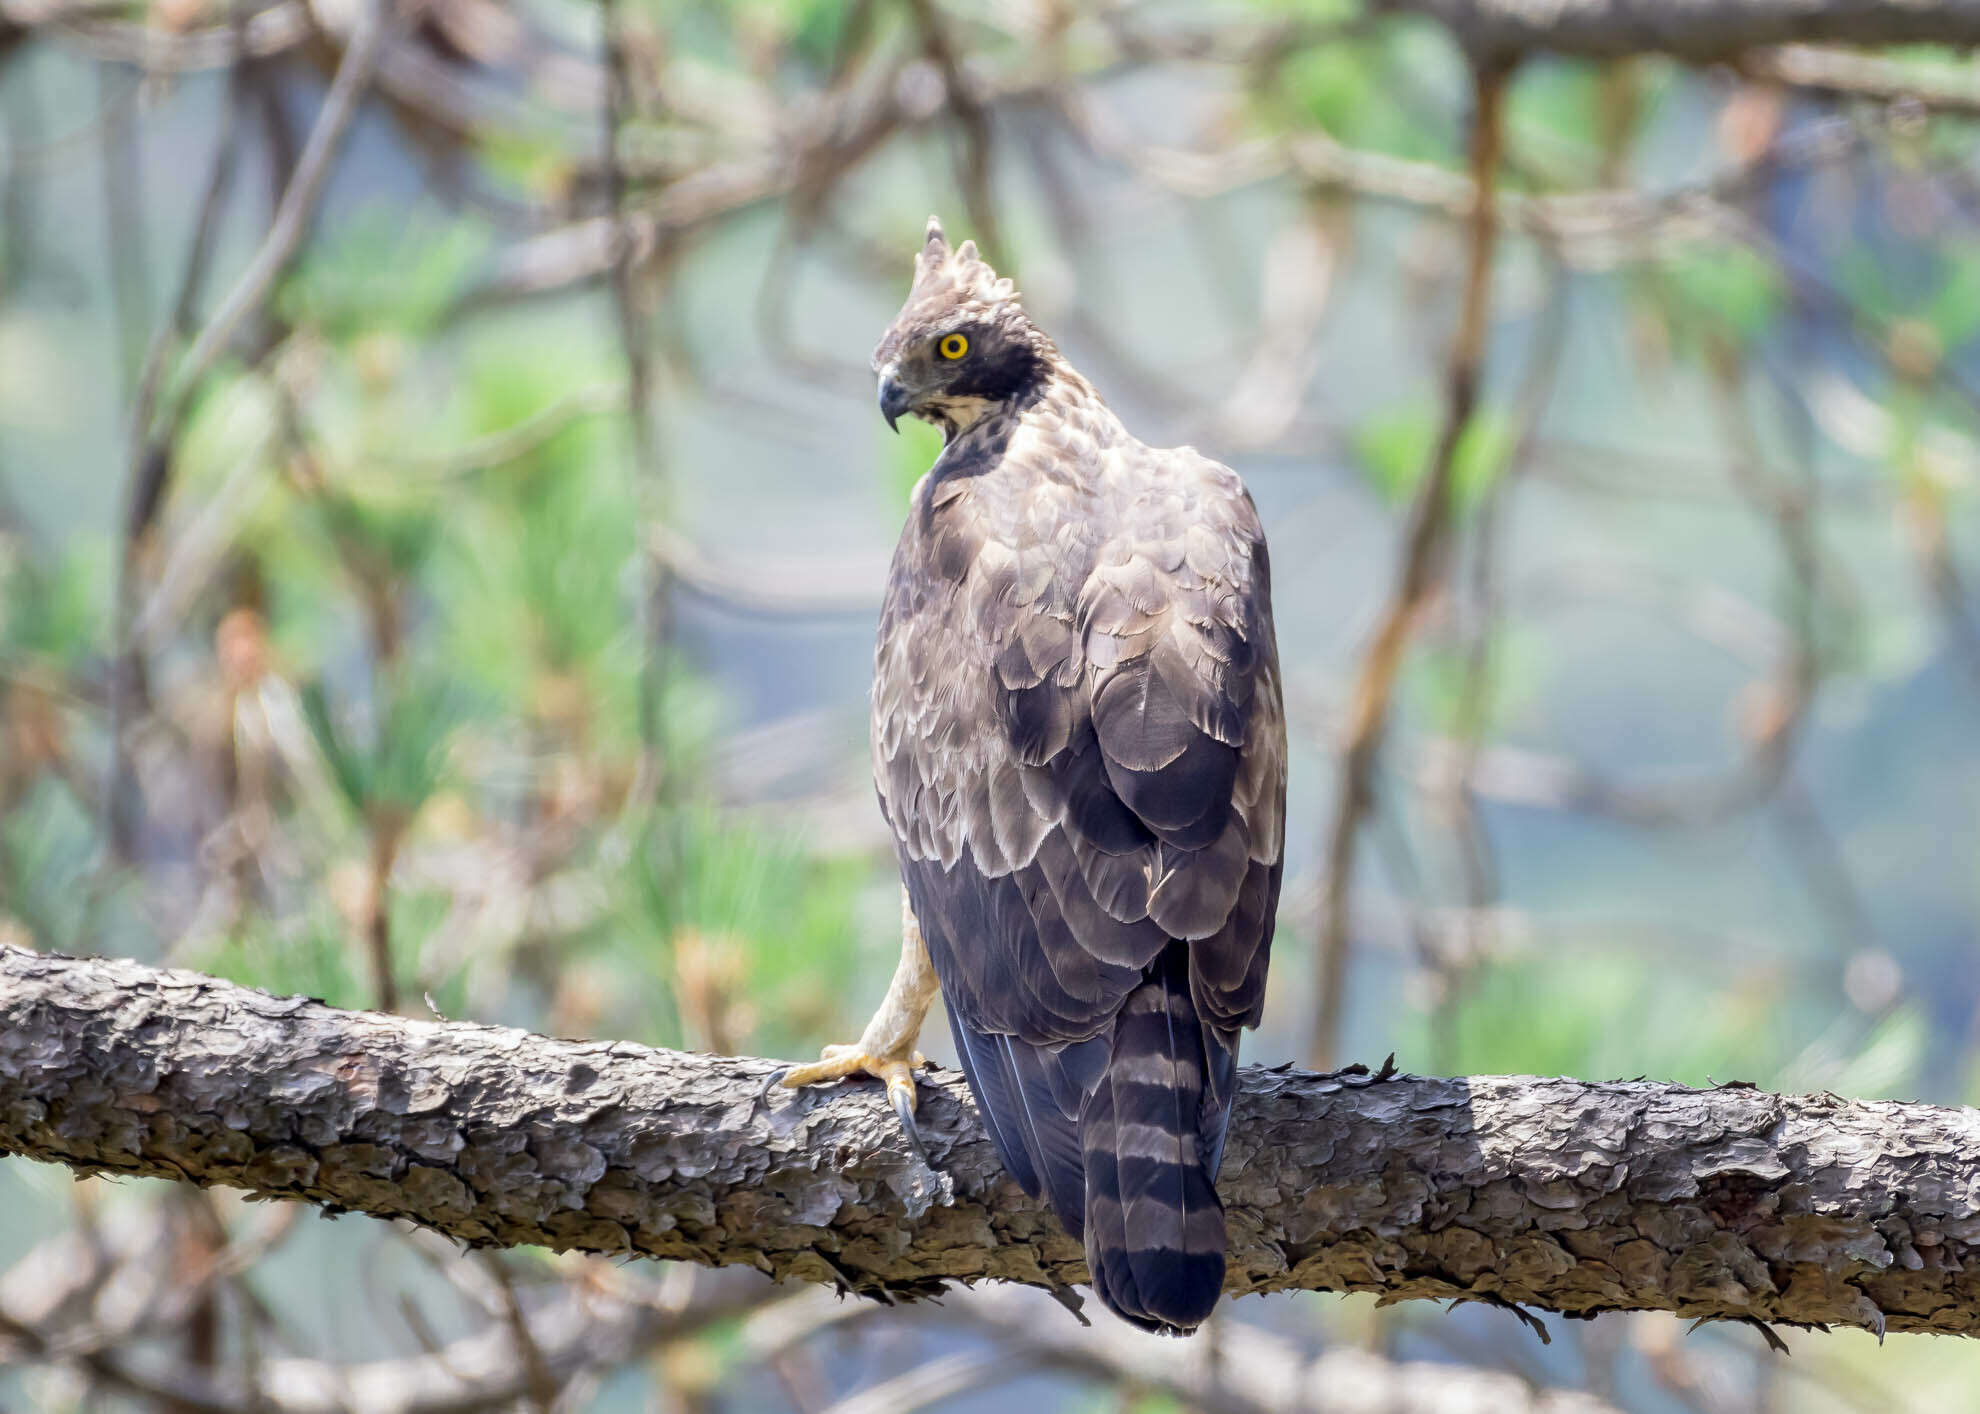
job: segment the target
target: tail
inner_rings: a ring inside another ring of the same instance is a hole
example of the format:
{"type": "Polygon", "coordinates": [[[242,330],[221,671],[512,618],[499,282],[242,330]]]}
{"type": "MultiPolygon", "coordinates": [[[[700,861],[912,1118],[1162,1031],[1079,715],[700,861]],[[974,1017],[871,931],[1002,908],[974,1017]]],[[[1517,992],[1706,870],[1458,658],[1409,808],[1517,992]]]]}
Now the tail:
{"type": "Polygon", "coordinates": [[[1085,1248],[1094,1288],[1106,1306],[1145,1331],[1187,1332],[1206,1320],[1221,1293],[1225,1271],[1226,1228],[1213,1180],[1226,1119],[1229,1085],[1222,1075],[1234,1067],[1235,1056],[1201,1025],[1190,997],[1186,945],[1173,942],[1124,1005],[1116,1024],[1111,1061],[1079,1117],[1085,1180],[1085,1248]],[[1224,1094],[1206,1106],[1206,1063],[1216,1068],[1209,1085],[1224,1094]]]}

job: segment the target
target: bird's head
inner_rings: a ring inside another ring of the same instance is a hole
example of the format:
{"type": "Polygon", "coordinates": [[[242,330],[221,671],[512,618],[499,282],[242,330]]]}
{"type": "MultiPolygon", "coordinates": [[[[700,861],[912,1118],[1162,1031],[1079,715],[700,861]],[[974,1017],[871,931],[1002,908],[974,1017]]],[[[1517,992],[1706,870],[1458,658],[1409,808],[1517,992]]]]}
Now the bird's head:
{"type": "Polygon", "coordinates": [[[951,250],[938,220],[931,216],[907,300],[873,354],[880,408],[891,428],[904,413],[941,426],[950,438],[1037,385],[1053,347],[1025,315],[1011,280],[998,277],[970,240],[951,250]]]}

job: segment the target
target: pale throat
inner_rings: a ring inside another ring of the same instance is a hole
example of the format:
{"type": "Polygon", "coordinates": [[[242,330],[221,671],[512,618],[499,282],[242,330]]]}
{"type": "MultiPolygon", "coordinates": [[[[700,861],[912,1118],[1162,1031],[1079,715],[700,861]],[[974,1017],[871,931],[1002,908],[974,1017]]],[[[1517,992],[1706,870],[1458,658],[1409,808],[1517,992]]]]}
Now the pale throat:
{"type": "Polygon", "coordinates": [[[996,401],[978,396],[954,396],[929,400],[919,412],[925,419],[944,430],[946,440],[953,440],[975,426],[999,406],[996,401]]]}

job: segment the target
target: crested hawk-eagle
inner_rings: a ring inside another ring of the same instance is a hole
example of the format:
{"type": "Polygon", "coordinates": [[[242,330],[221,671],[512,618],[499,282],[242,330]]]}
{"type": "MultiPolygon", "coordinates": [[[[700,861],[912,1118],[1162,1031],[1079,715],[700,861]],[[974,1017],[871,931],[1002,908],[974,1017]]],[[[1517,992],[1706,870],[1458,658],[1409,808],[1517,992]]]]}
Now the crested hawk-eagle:
{"type": "Polygon", "coordinates": [[[1190,448],[1156,449],[1139,442],[1026,314],[1015,291],[966,242],[954,250],[931,218],[907,301],[873,355],[884,416],[916,415],[943,428],[947,444],[915,492],[885,590],[872,697],[872,758],[881,806],[894,834],[905,891],[903,959],[887,998],[860,1041],[781,1077],[794,1086],[864,1071],[883,1077],[912,1132],[914,1042],[938,980],[963,1067],[1000,1156],[1027,1193],[1044,1193],[1066,1228],[1084,1243],[1095,1290],[1108,1307],[1142,1328],[1186,1332],[1208,1317],[1224,1282],[1226,1234],[1215,1186],[1236,1080],[1240,1028],[1258,1023],[1282,872],[1286,745],[1264,534],[1238,475],[1190,448]]]}

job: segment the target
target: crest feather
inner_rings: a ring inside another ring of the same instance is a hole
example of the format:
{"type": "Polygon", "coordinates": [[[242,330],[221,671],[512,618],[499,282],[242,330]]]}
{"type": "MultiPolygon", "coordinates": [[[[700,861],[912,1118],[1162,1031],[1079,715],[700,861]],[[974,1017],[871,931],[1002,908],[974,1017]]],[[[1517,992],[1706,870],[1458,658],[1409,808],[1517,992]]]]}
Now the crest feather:
{"type": "Polygon", "coordinates": [[[947,315],[973,311],[979,314],[1005,306],[1016,307],[1019,297],[1012,280],[1001,276],[983,259],[973,238],[951,248],[938,217],[931,216],[925,230],[924,242],[916,257],[909,308],[928,318],[929,310],[940,309],[947,315]]]}
{"type": "Polygon", "coordinates": [[[927,225],[923,246],[916,259],[916,275],[917,281],[948,263],[951,252],[938,217],[931,215],[927,225]]]}

